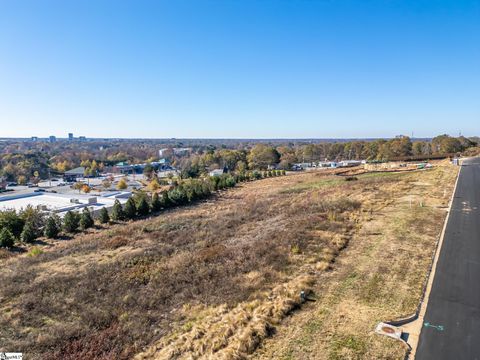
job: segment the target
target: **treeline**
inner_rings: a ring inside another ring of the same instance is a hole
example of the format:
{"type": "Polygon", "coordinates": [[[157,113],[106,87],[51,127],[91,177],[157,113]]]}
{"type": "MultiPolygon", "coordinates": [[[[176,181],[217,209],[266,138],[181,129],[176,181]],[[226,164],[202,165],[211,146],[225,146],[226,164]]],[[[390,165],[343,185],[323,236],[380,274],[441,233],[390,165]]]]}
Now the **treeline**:
{"type": "Polygon", "coordinates": [[[355,141],[332,143],[324,143],[297,145],[273,146],[265,144],[258,144],[249,149],[234,150],[230,149],[209,150],[202,154],[196,154],[188,158],[183,159],[178,164],[182,171],[182,177],[198,177],[213,168],[223,168],[239,172],[243,172],[247,169],[265,170],[273,167],[279,169],[289,170],[294,163],[329,161],[352,160],[387,161],[398,158],[404,158],[410,156],[436,156],[463,152],[468,149],[477,145],[477,143],[464,137],[457,138],[446,135],[440,135],[429,141],[412,141],[408,136],[401,136],[388,140],[381,139],[372,141],[355,141]]]}
{"type": "Polygon", "coordinates": [[[267,172],[251,171],[239,174],[225,174],[203,178],[191,178],[180,180],[169,190],[160,193],[155,192],[150,197],[145,191],[138,191],[122,206],[118,200],[115,203],[109,216],[104,208],[99,215],[100,222],[105,223],[110,220],[119,221],[133,219],[136,217],[143,216],[163,210],[184,205],[210,197],[213,192],[234,187],[237,183],[257,180],[269,177],[284,176],[287,172],[280,170],[276,170],[267,172]]]}
{"type": "Polygon", "coordinates": [[[49,171],[49,159],[47,154],[34,152],[35,153],[28,153],[22,154],[0,154],[0,176],[4,177],[8,181],[16,181],[22,184],[26,184],[29,181],[48,177],[49,171]]]}
{"type": "Polygon", "coordinates": [[[93,226],[94,222],[92,215],[86,206],[81,213],[70,211],[67,212],[63,219],[54,214],[48,216],[43,212],[38,209],[29,206],[18,213],[13,210],[0,211],[0,247],[11,247],[20,242],[26,244],[34,242],[37,238],[44,236],[48,238],[57,238],[62,232],[66,234],[76,232],[80,229],[85,230],[93,226]]]}
{"type": "MultiPolygon", "coordinates": [[[[387,140],[305,143],[287,143],[283,144],[250,142],[238,143],[236,148],[228,148],[223,145],[201,145],[192,147],[190,151],[182,155],[167,155],[173,166],[181,170],[181,178],[196,178],[207,175],[210,170],[219,168],[240,173],[250,170],[265,170],[273,168],[289,170],[294,163],[326,161],[355,160],[385,161],[412,156],[425,156],[461,153],[477,145],[476,138],[456,137],[441,134],[430,141],[413,141],[406,135],[387,140]]],[[[0,173],[7,181],[32,182],[46,178],[50,172],[60,173],[77,166],[85,166],[87,175],[92,175],[119,161],[127,161],[131,163],[150,162],[158,159],[158,149],[162,146],[155,142],[144,142],[123,140],[116,142],[83,142],[35,143],[21,142],[0,146],[0,173]]]]}
{"type": "MultiPolygon", "coordinates": [[[[123,206],[117,199],[110,213],[104,207],[99,211],[98,222],[105,225],[113,221],[122,221],[131,220],[174,207],[182,206],[196,201],[208,198],[215,191],[231,188],[240,182],[256,180],[266,177],[282,176],[286,174],[285,171],[275,170],[266,172],[253,171],[240,174],[226,174],[206,178],[181,180],[169,190],[159,193],[155,192],[151,195],[142,191],[135,193],[123,206]]],[[[80,230],[85,230],[94,226],[94,218],[86,206],[82,212],[68,211],[62,219],[57,215],[53,214],[47,217],[43,211],[29,206],[18,213],[14,210],[0,211],[0,246],[9,248],[20,242],[28,244],[33,242],[39,237],[43,236],[54,239],[63,234],[74,234],[80,230]]]]}

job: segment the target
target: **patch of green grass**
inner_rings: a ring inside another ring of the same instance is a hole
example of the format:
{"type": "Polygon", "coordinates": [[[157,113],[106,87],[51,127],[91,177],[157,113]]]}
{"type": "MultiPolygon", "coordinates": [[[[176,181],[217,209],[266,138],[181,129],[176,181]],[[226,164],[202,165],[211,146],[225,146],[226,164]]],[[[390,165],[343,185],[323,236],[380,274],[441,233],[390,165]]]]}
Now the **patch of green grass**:
{"type": "Polygon", "coordinates": [[[286,189],[282,189],[279,193],[283,194],[300,193],[306,191],[326,188],[338,185],[344,183],[343,178],[339,177],[330,177],[321,180],[308,183],[303,183],[290,187],[286,189]]]}
{"type": "Polygon", "coordinates": [[[343,284],[343,287],[346,288],[351,288],[355,282],[356,282],[358,278],[358,274],[355,272],[353,272],[348,275],[343,284]]]}
{"type": "Polygon", "coordinates": [[[409,173],[407,172],[403,172],[405,173],[399,172],[370,172],[368,173],[356,175],[359,178],[365,179],[374,178],[395,178],[403,176],[404,176],[409,173]]]}
{"type": "Polygon", "coordinates": [[[362,299],[368,303],[375,303],[381,295],[382,285],[384,284],[384,280],[381,275],[377,273],[372,276],[368,281],[367,284],[362,287],[361,295],[362,299]]]}
{"type": "Polygon", "coordinates": [[[307,347],[311,345],[313,342],[316,334],[320,331],[322,324],[322,320],[317,318],[311,318],[305,325],[303,328],[303,336],[296,341],[296,343],[303,347],[307,347]]]}
{"type": "Polygon", "coordinates": [[[349,335],[345,336],[339,337],[333,340],[328,358],[330,360],[339,360],[347,358],[354,359],[359,359],[363,357],[367,350],[367,346],[365,341],[353,335],[349,335]]]}
{"type": "Polygon", "coordinates": [[[281,360],[292,360],[296,359],[293,354],[293,350],[289,349],[286,354],[282,355],[281,360]]]}
{"type": "Polygon", "coordinates": [[[33,247],[28,253],[27,255],[30,257],[34,257],[44,253],[45,252],[41,249],[37,247],[33,247]]]}

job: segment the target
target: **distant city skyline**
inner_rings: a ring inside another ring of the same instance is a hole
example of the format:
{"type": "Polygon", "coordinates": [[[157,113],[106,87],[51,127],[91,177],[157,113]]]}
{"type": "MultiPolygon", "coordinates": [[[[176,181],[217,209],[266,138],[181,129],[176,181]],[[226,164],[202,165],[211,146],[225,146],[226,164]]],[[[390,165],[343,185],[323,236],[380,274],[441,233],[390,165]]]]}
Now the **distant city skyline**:
{"type": "Polygon", "coordinates": [[[242,1],[192,0],[178,1],[138,1],[88,0],[80,2],[19,0],[0,2],[0,137],[68,137],[68,133],[94,138],[288,138],[389,138],[402,134],[422,138],[441,134],[475,136],[480,134],[480,2],[475,0],[415,1],[411,0],[321,1],[246,0],[242,1]]]}

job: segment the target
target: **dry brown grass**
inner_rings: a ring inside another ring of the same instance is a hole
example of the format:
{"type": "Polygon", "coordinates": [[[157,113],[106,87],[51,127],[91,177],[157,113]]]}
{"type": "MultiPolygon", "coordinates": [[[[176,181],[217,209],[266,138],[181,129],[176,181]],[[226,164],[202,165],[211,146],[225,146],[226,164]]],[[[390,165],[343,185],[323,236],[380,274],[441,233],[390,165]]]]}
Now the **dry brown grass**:
{"type": "MultiPolygon", "coordinates": [[[[381,176],[359,176],[359,180],[348,182],[327,172],[307,173],[252,182],[222,193],[217,199],[161,214],[157,217],[79,236],[72,240],[57,242],[36,257],[20,256],[0,259],[3,266],[0,275],[0,350],[16,349],[31,357],[46,359],[71,359],[82,358],[115,359],[212,358],[236,359],[248,357],[260,346],[265,357],[280,357],[292,350],[295,358],[306,358],[304,353],[290,343],[296,332],[303,338],[304,322],[311,338],[323,338],[322,347],[312,341],[312,349],[320,349],[327,354],[372,354],[360,333],[365,332],[376,318],[386,313],[370,310],[376,300],[374,294],[387,284],[382,257],[402,261],[396,266],[401,296],[388,316],[412,308],[405,294],[415,288],[422,277],[413,278],[402,270],[411,266],[411,245],[391,240],[416,218],[385,223],[390,211],[398,206],[401,193],[412,191],[427,204],[419,213],[424,218],[435,200],[428,192],[440,183],[449,181],[447,167],[415,176],[404,174],[381,176]],[[337,331],[339,315],[352,316],[354,308],[357,319],[363,319],[345,333],[337,331]],[[299,295],[302,290],[317,298],[317,302],[302,303],[299,295]],[[429,182],[431,186],[415,186],[414,181],[429,182]],[[388,223],[389,232],[378,229],[388,223]],[[278,333],[269,340],[276,328],[278,333]]],[[[430,238],[418,238],[418,261],[427,264],[421,252],[430,245],[430,238]]],[[[436,231],[437,223],[427,223],[429,237],[436,231]]],[[[391,305],[384,298],[380,303],[385,311],[391,305]]],[[[432,209],[433,219],[438,222],[441,217],[432,209]]],[[[406,232],[398,238],[409,238],[406,232]]]]}
{"type": "MultiPolygon", "coordinates": [[[[333,271],[324,274],[312,289],[318,294],[318,301],[312,306],[308,307],[288,318],[278,327],[276,336],[266,340],[252,358],[260,359],[403,359],[406,348],[399,342],[374,334],[373,329],[377,322],[403,317],[414,312],[419,302],[435,242],[441,232],[446,206],[450,197],[457,169],[440,161],[434,170],[400,174],[365,175],[370,179],[363,194],[351,194],[357,199],[361,198],[363,211],[359,223],[362,227],[352,238],[347,249],[337,259],[333,271]],[[386,183],[384,179],[396,179],[386,183]]],[[[365,177],[360,176],[358,181],[365,181],[365,177]]]]}
{"type": "Polygon", "coordinates": [[[208,309],[225,308],[235,313],[235,309],[250,309],[257,320],[244,327],[241,320],[225,346],[215,345],[216,352],[229,353],[233,351],[243,353],[251,351],[267,333],[260,331],[260,317],[270,324],[276,323],[296,305],[292,288],[298,299],[304,274],[315,274],[320,270],[314,265],[324,260],[330,264],[346,244],[353,228],[350,216],[357,211],[359,204],[344,198],[333,199],[313,189],[285,194],[281,190],[304,183],[324,181],[324,175],[302,174],[281,178],[274,178],[246,184],[231,191],[223,192],[219,199],[165,213],[157,217],[79,236],[69,241],[58,241],[36,257],[19,256],[3,261],[0,295],[0,335],[3,349],[20,349],[28,355],[40,358],[130,358],[148,345],[160,340],[190,321],[191,314],[180,311],[186,306],[201,306],[208,309]],[[268,316],[271,305],[277,309],[268,316]]]}

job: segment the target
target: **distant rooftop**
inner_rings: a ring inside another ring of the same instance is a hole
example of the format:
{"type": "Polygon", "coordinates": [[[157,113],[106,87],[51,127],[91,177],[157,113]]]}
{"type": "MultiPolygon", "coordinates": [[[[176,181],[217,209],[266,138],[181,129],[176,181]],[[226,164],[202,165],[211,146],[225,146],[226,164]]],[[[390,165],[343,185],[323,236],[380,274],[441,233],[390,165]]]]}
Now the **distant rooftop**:
{"type": "Polygon", "coordinates": [[[72,169],[65,172],[65,175],[84,175],[85,171],[85,167],[78,167],[73,169],[72,169]]]}

